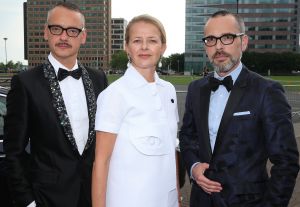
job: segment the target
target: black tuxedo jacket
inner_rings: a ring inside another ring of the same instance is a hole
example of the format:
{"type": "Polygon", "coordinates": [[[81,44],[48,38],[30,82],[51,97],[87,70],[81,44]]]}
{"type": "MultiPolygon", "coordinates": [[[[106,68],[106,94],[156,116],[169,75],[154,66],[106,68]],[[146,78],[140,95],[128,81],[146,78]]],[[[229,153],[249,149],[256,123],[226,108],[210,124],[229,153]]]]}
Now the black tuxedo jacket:
{"type": "Polygon", "coordinates": [[[193,82],[189,85],[183,122],[180,134],[180,149],[187,168],[188,174],[194,162],[204,162],[209,163],[209,169],[205,171],[205,175],[210,179],[221,183],[223,188],[221,192],[210,195],[204,192],[197,184],[193,182],[191,195],[190,206],[196,207],[200,206],[207,207],[215,206],[220,207],[247,206],[256,207],[287,206],[292,193],[299,168],[299,155],[297,149],[291,117],[291,109],[286,99],[282,86],[278,83],[264,78],[248,70],[244,67],[234,85],[230,95],[222,117],[216,140],[214,151],[211,150],[208,125],[208,117],[210,94],[211,93],[208,82],[208,77],[193,82]],[[268,176],[266,165],[268,158],[273,164],[270,176],[268,176]]]}
{"type": "Polygon", "coordinates": [[[4,129],[5,133],[4,147],[6,155],[6,162],[8,170],[10,187],[12,190],[12,196],[17,206],[28,206],[34,199],[38,206],[57,207],[64,207],[91,206],[91,174],[94,157],[95,137],[94,125],[96,108],[96,100],[98,95],[107,85],[107,80],[103,71],[81,67],[83,72],[82,77],[85,90],[88,108],[89,122],[89,136],[83,154],[79,154],[59,86],[54,70],[49,62],[25,72],[23,72],[13,77],[11,83],[11,89],[7,97],[7,112],[4,129]],[[25,148],[30,138],[31,152],[29,157],[28,166],[24,167],[25,148]]]}

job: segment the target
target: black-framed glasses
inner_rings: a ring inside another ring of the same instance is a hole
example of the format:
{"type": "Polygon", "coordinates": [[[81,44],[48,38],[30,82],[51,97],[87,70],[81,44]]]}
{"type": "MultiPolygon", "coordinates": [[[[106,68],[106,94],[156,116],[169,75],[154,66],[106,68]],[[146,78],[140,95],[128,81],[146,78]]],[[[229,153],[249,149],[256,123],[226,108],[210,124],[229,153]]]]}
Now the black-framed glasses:
{"type": "Polygon", "coordinates": [[[62,26],[58,25],[48,25],[48,28],[51,34],[56,35],[60,35],[64,32],[62,31],[66,31],[66,34],[70,37],[78,37],[79,34],[83,31],[84,31],[84,28],[81,29],[72,27],[64,28],[62,26]]]}
{"type": "Polygon", "coordinates": [[[227,33],[229,34],[225,34],[219,37],[211,36],[206,37],[202,38],[202,40],[206,46],[211,47],[216,45],[217,44],[217,40],[220,40],[223,45],[229,45],[233,43],[235,38],[238,37],[242,36],[245,34],[243,33],[239,33],[235,34],[227,33]]]}

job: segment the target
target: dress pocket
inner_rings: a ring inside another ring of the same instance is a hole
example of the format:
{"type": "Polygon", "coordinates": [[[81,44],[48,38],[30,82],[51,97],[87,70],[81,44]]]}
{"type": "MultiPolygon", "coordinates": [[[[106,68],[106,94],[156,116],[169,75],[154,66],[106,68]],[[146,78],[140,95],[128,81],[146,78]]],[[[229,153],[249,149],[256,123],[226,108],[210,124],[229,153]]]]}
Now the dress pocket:
{"type": "Polygon", "coordinates": [[[132,128],[128,131],[130,131],[130,141],[139,152],[145,155],[154,156],[165,155],[170,153],[170,146],[171,144],[165,134],[163,130],[168,130],[166,129],[161,129],[157,126],[147,126],[147,128],[142,127],[140,128],[132,128]]]}

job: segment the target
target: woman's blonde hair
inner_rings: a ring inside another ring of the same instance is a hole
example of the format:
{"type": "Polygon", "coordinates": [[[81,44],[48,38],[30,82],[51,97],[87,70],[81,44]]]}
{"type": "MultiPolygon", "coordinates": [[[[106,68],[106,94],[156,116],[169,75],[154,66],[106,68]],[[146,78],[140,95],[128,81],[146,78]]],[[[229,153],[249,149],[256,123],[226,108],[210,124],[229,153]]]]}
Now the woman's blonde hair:
{"type": "Polygon", "coordinates": [[[137,23],[138,22],[143,22],[151,24],[158,28],[158,29],[160,32],[161,36],[161,40],[162,44],[166,44],[166,33],[164,27],[160,21],[156,18],[147,14],[143,14],[135,17],[130,21],[126,28],[125,35],[125,41],[127,45],[129,43],[130,35],[130,30],[133,24],[137,23]]]}

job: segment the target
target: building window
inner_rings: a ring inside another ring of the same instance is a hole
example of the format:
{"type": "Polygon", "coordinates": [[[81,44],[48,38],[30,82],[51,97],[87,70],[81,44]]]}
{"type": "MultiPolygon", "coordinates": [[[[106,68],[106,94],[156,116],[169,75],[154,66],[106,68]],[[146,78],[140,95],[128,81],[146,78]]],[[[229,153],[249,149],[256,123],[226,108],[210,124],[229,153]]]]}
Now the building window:
{"type": "Polygon", "coordinates": [[[262,35],[257,38],[260,40],[272,40],[272,35],[262,35]]]}
{"type": "Polygon", "coordinates": [[[286,35],[276,35],[275,38],[277,40],[287,40],[288,39],[286,35]]]}

